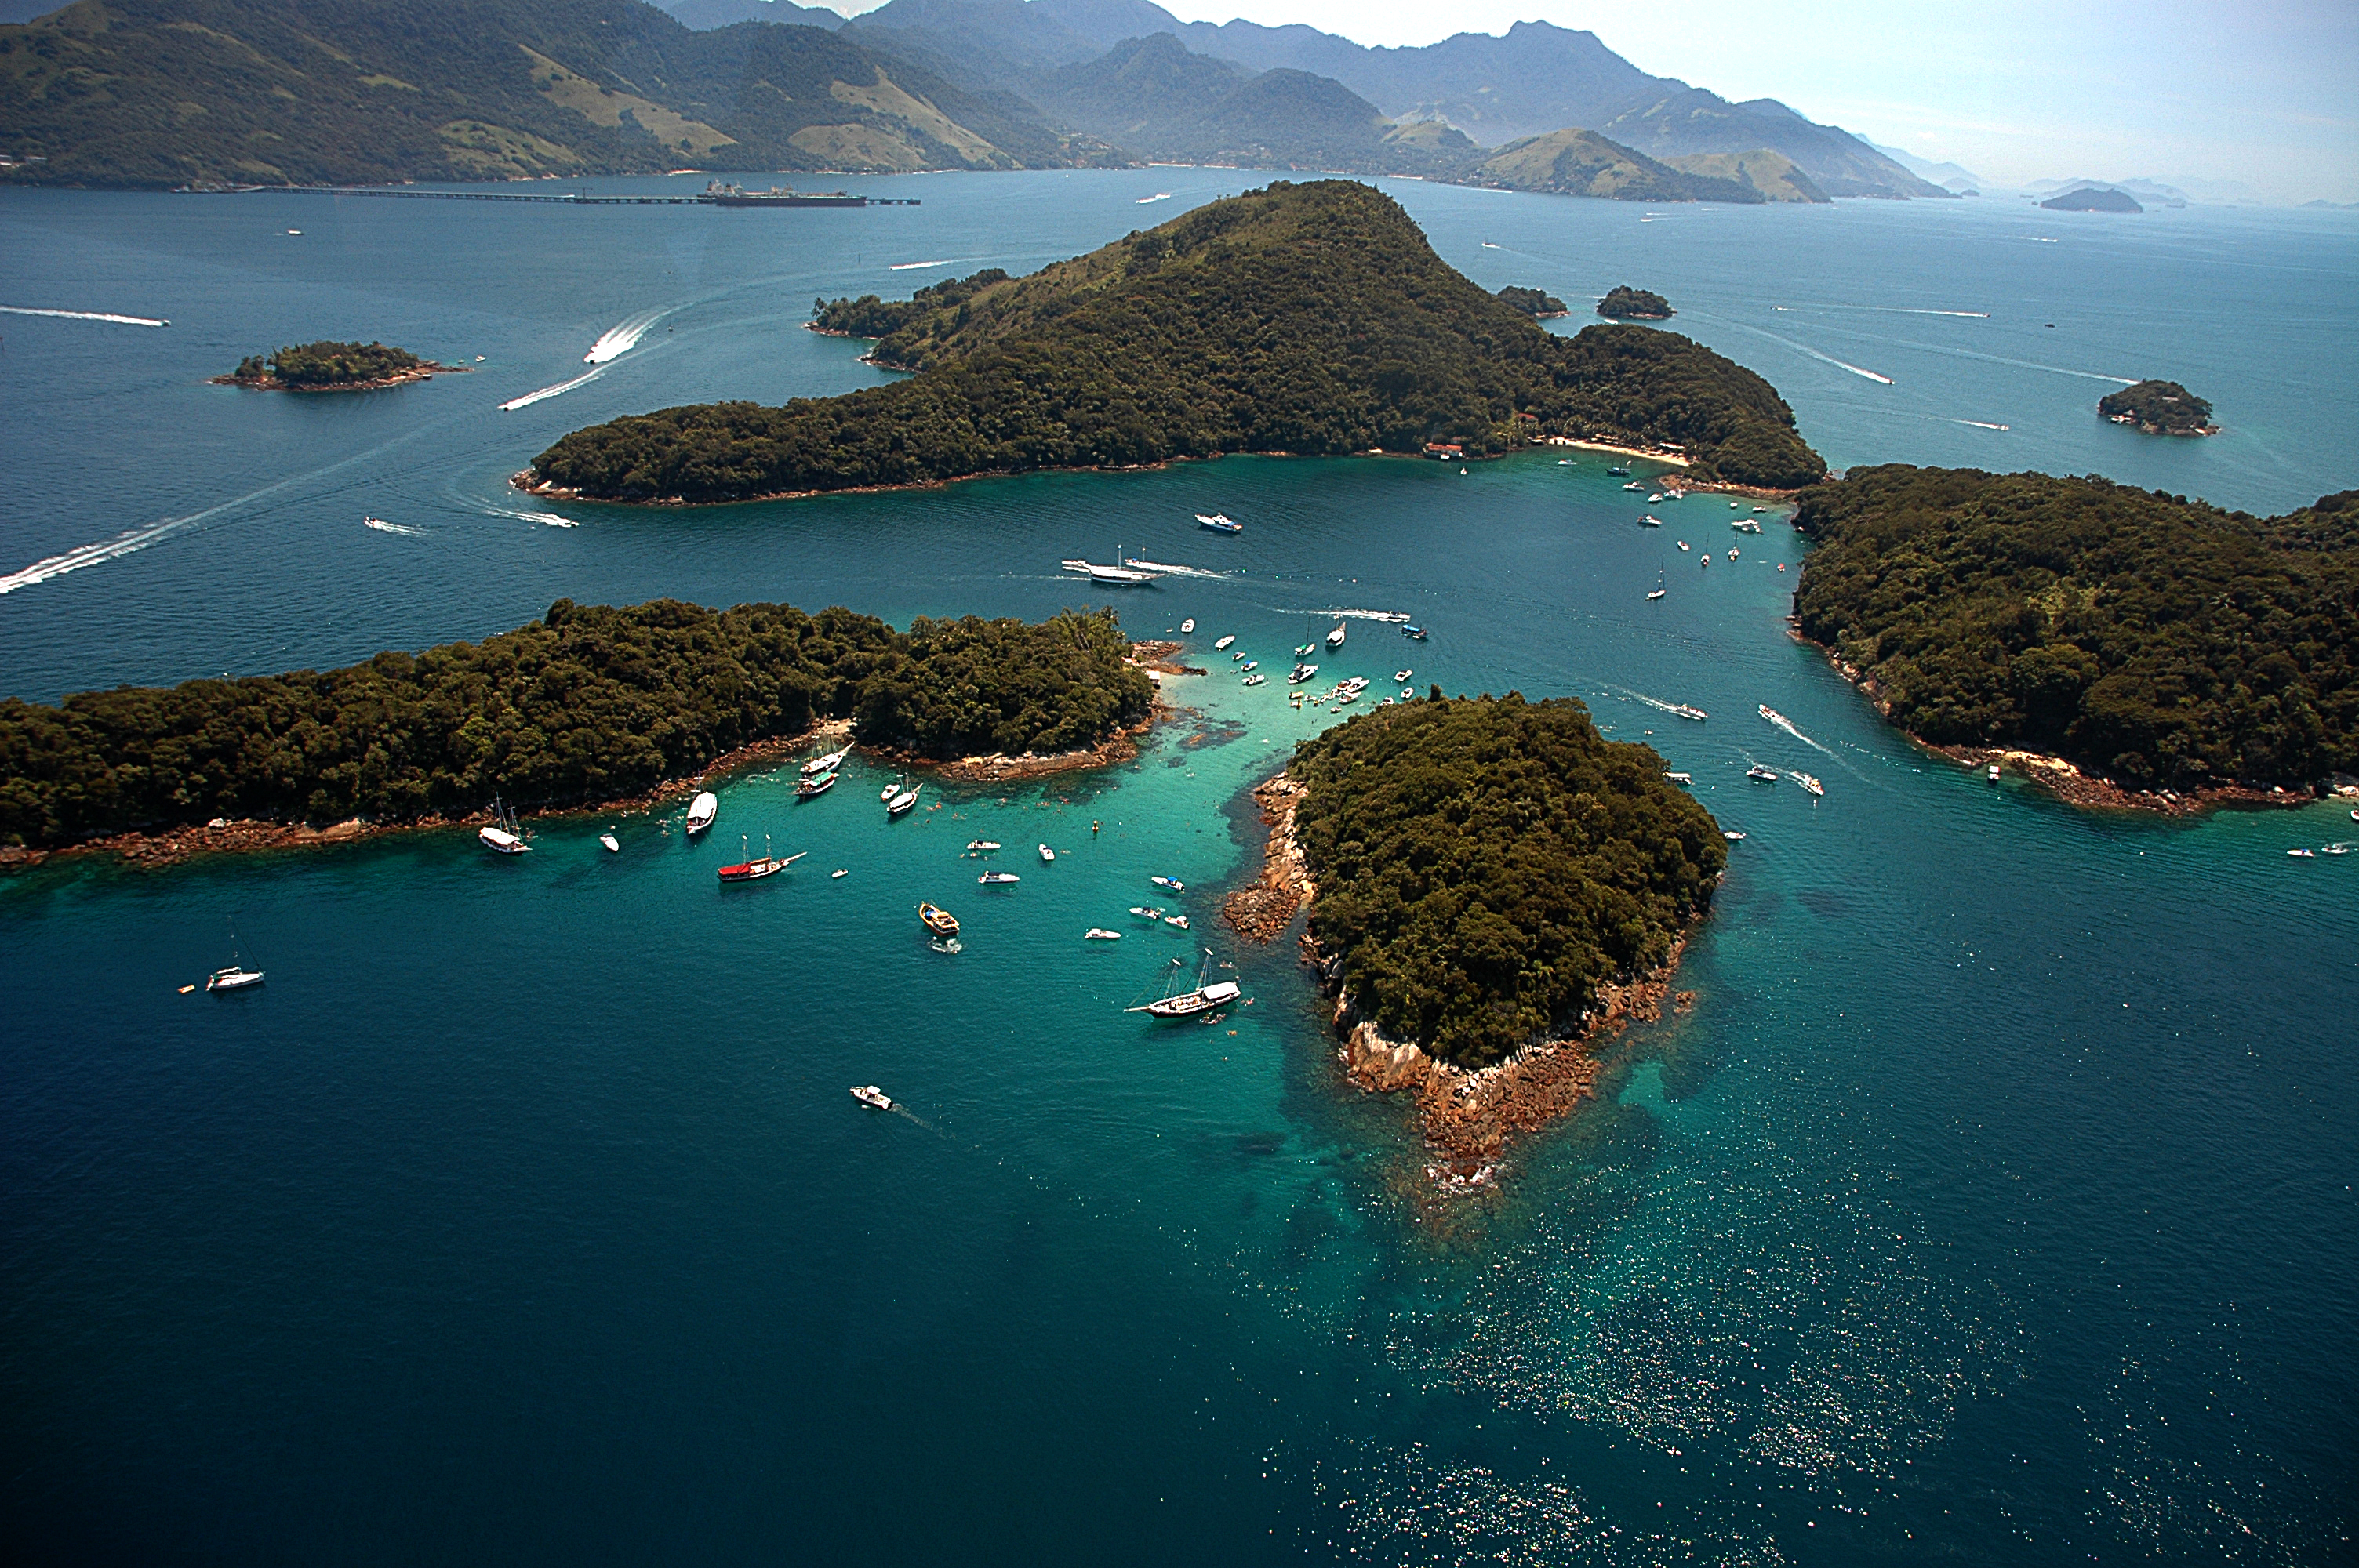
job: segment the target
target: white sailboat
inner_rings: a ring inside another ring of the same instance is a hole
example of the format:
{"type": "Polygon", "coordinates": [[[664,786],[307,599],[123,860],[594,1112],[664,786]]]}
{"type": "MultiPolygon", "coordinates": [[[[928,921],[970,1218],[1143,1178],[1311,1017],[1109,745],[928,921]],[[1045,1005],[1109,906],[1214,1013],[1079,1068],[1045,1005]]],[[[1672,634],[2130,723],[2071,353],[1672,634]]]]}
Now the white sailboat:
{"type": "Polygon", "coordinates": [[[1339,650],[1343,645],[1346,637],[1346,627],[1340,619],[1337,624],[1326,636],[1325,642],[1329,650],[1339,650]]]}
{"type": "Polygon", "coordinates": [[[688,812],[685,824],[687,833],[691,836],[700,834],[710,827],[717,816],[717,797],[711,790],[699,793],[693,799],[688,812]]]}
{"type": "Polygon", "coordinates": [[[1211,957],[1211,949],[1204,949],[1204,963],[1201,965],[1197,986],[1189,991],[1174,994],[1169,989],[1171,978],[1176,976],[1185,959],[1175,958],[1166,980],[1166,993],[1153,1002],[1127,1007],[1125,1011],[1143,1011],[1162,1021],[1192,1018],[1235,1000],[1242,989],[1236,981],[1223,980],[1205,985],[1203,976],[1211,957]]]}
{"type": "Polygon", "coordinates": [[[247,970],[243,967],[233,924],[230,928],[233,948],[233,958],[230,965],[209,975],[204,987],[209,991],[222,991],[243,989],[262,983],[266,976],[259,970],[247,970]]]}
{"type": "Polygon", "coordinates": [[[504,855],[517,855],[529,852],[530,847],[512,812],[495,796],[495,824],[479,829],[479,842],[487,849],[504,855]]]}
{"type": "Polygon", "coordinates": [[[898,817],[912,809],[917,803],[922,786],[922,783],[910,786],[895,795],[886,803],[888,820],[898,817]]]}
{"type": "Polygon", "coordinates": [[[835,772],[848,757],[852,748],[848,745],[839,751],[816,757],[802,763],[799,773],[805,778],[835,772]]]}

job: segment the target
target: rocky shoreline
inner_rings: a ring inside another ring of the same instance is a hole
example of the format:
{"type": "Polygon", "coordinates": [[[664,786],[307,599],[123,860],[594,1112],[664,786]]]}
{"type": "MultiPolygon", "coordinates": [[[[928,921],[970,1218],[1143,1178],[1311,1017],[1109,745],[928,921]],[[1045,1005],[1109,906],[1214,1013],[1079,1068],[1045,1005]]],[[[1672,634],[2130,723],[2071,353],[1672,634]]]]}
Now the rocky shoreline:
{"type": "MultiPolygon", "coordinates": [[[[2172,816],[2193,816],[2222,806],[2300,806],[2320,797],[2310,789],[2230,782],[2209,784],[2189,793],[2167,789],[2133,789],[2109,778],[2090,774],[2065,758],[2021,748],[1936,744],[1903,729],[1902,733],[1921,749],[1976,771],[1995,763],[2025,778],[2068,805],[2081,809],[2137,811],[2172,816]]],[[[1848,682],[1860,690],[1887,722],[1891,722],[1888,699],[1879,684],[1829,647],[1808,639],[1789,620],[1789,634],[1819,650],[1848,682]]]]}
{"type": "MultiPolygon", "coordinates": [[[[1416,1044],[1389,1040],[1341,991],[1340,962],[1306,933],[1299,939],[1301,959],[1336,1002],[1331,1022],[1340,1040],[1337,1060],[1344,1075],[1367,1093],[1413,1092],[1422,1135],[1431,1156],[1426,1174],[1444,1188],[1473,1188],[1493,1181],[1510,1136],[1535,1132],[1594,1096],[1601,1066],[1594,1046],[1637,1022],[1659,1021],[1667,1003],[1679,1013],[1693,1006],[1695,993],[1670,990],[1686,942],[1682,937],[1658,969],[1619,984],[1602,985],[1578,1034],[1533,1044],[1495,1066],[1472,1071],[1438,1060],[1416,1044]]],[[[1282,773],[1253,792],[1270,831],[1257,880],[1232,892],[1223,903],[1223,917],[1242,937],[1266,945],[1288,929],[1299,911],[1315,900],[1316,888],[1292,829],[1303,787],[1282,773]]]]}

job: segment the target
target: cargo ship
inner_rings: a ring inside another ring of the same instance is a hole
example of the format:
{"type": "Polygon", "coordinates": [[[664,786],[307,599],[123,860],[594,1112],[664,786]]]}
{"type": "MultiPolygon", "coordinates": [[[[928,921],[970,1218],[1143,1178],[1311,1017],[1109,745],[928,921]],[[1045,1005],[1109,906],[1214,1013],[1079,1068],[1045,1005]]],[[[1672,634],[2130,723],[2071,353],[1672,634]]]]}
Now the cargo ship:
{"type": "Polygon", "coordinates": [[[857,208],[870,205],[869,198],[846,192],[800,192],[775,186],[764,192],[749,191],[735,184],[714,181],[709,184],[704,197],[712,204],[724,207],[801,207],[857,208]]]}

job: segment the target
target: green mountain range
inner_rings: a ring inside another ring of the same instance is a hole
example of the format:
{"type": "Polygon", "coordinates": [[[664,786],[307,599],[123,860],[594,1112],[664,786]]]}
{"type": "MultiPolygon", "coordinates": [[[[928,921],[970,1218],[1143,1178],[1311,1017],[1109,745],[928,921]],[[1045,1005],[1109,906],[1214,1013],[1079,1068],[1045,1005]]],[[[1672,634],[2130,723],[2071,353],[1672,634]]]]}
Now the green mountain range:
{"type": "Polygon", "coordinates": [[[1764,379],[1681,336],[1639,327],[1599,326],[1560,338],[1447,265],[1393,200],[1359,181],[1332,180],[1249,191],[1022,278],[978,276],[897,309],[873,298],[822,308],[819,326],[886,332],[874,357],[920,373],[895,384],[774,408],[745,402],[688,406],[623,418],[568,436],[534,460],[531,480],[553,492],[603,500],[713,502],[1053,468],[1126,466],[1249,450],[1333,455],[1453,442],[1472,453],[1504,451],[1546,435],[1682,444],[1700,476],[1784,488],[1818,479],[1825,465],[1795,434],[1791,412],[1764,379]]]}
{"type": "Polygon", "coordinates": [[[43,160],[5,171],[11,180],[163,187],[223,183],[342,183],[659,171],[687,164],[715,170],[1046,167],[1115,158],[1101,145],[1050,129],[1027,104],[964,92],[917,68],[876,55],[823,28],[753,24],[699,33],[637,0],[82,0],[27,26],[0,27],[0,150],[43,160]]]}
{"type": "Polygon", "coordinates": [[[1656,202],[1698,200],[1756,204],[1768,200],[1826,201],[1829,198],[1780,155],[1759,150],[1741,157],[1698,157],[1665,164],[1588,130],[1562,130],[1509,144],[1460,171],[1460,181],[1491,188],[1656,202]]]}

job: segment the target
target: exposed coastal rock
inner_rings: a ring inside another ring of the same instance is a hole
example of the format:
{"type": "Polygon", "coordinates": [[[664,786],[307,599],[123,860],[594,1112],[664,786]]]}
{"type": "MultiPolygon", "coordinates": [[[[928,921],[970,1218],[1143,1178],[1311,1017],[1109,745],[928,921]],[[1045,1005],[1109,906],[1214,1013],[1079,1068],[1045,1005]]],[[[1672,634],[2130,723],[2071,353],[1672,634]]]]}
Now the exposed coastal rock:
{"type": "Polygon", "coordinates": [[[280,391],[309,394],[378,390],[431,379],[435,374],[469,373],[473,367],[428,361],[387,376],[374,379],[312,384],[285,383],[272,376],[242,376],[233,373],[208,378],[210,384],[240,386],[250,390],[280,391]]]}
{"type": "MultiPolygon", "coordinates": [[[[1474,1071],[1439,1061],[1415,1043],[1390,1040],[1340,991],[1341,962],[1306,934],[1299,938],[1300,957],[1327,993],[1337,998],[1332,1022],[1341,1042],[1337,1058],[1346,1076],[1368,1093],[1415,1093],[1421,1131],[1433,1157],[1428,1173],[1445,1186],[1468,1187],[1488,1182],[1511,1135],[1534,1132],[1595,1095],[1600,1065],[1594,1047],[1635,1022],[1658,1021],[1668,1000],[1678,1012],[1691,1008],[1696,993],[1669,990],[1686,942],[1675,943],[1666,961],[1650,974],[1600,987],[1577,1034],[1532,1044],[1500,1064],[1474,1071]]],[[[1287,929],[1299,910],[1315,900],[1316,889],[1294,834],[1295,812],[1305,787],[1282,773],[1253,792],[1270,831],[1260,874],[1224,901],[1223,918],[1248,940],[1266,943],[1287,929]]]]}

